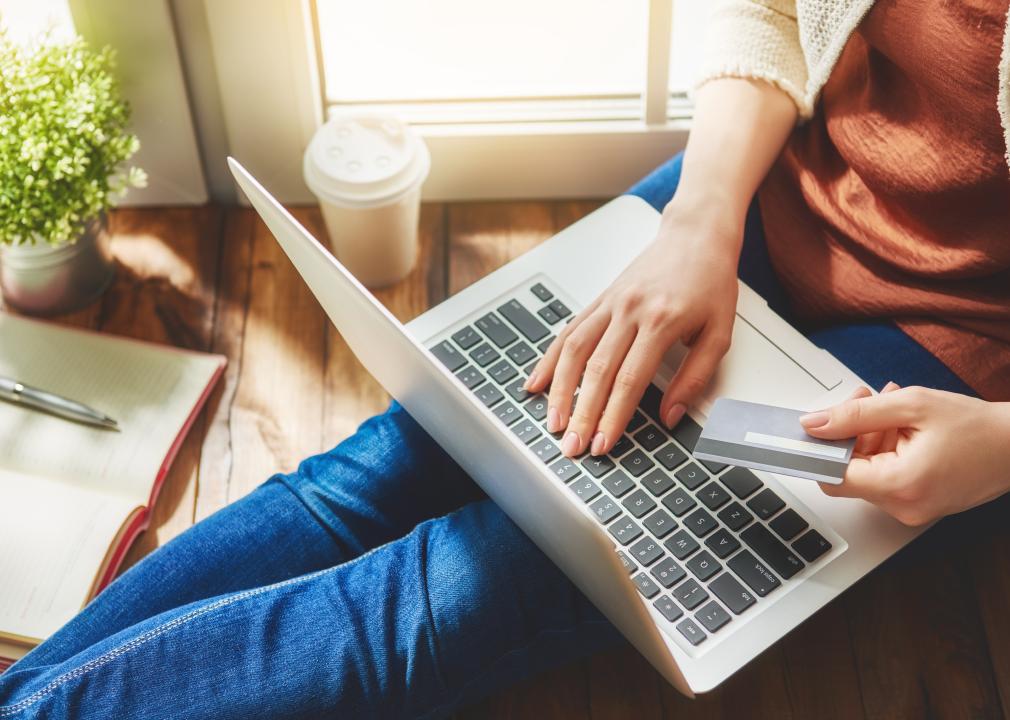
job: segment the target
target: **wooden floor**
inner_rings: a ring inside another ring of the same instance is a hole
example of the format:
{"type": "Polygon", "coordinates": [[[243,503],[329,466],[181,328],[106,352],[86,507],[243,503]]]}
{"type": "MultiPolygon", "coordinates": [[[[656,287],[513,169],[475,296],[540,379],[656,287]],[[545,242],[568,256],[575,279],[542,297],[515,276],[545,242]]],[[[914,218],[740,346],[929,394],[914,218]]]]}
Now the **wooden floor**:
{"type": "MultiPolygon", "coordinates": [[[[184,347],[225,353],[230,360],[226,375],[182,448],[156,507],[151,529],[140,538],[127,560],[130,564],[199,520],[250,491],[274,471],[292,469],[302,457],[330,447],[351,433],[362,419],[385,408],[387,396],[357,363],[256,216],[250,210],[207,207],[195,209],[124,210],[113,213],[114,251],[121,265],[115,284],[99,303],[60,321],[184,347]]],[[[1001,718],[1010,708],[1010,503],[1003,501],[961,517],[946,521],[870,575],[712,693],[691,702],[673,691],[631,648],[623,647],[533,680],[461,713],[462,718],[871,718],[1001,718]]],[[[422,262],[404,283],[378,294],[396,316],[406,321],[594,209],[592,201],[431,204],[422,209],[422,262]]],[[[304,208],[296,213],[318,235],[323,233],[318,212],[304,208]]]]}

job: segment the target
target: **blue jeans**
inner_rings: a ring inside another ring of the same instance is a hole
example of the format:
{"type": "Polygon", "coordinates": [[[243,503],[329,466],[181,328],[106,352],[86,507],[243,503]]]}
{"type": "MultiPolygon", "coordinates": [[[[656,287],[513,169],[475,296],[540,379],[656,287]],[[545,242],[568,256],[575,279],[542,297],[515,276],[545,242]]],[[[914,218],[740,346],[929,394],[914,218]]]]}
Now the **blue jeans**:
{"type": "MultiPolygon", "coordinates": [[[[610,624],[395,402],[386,413],[366,421],[354,435],[329,452],[306,459],[294,473],[272,477],[258,489],[167,543],[120,577],[62,629],[0,677],[0,718],[316,718],[325,716],[403,718],[439,716],[525,677],[605,648],[620,637],[610,624]]],[[[809,336],[879,388],[889,379],[966,392],[966,386],[922,348],[887,322],[817,328],[809,336]]],[[[788,305],[765,254],[757,210],[751,209],[740,275],[788,318],[788,305]]],[[[678,156],[631,189],[659,209],[670,199],[679,178],[678,156]]]]}

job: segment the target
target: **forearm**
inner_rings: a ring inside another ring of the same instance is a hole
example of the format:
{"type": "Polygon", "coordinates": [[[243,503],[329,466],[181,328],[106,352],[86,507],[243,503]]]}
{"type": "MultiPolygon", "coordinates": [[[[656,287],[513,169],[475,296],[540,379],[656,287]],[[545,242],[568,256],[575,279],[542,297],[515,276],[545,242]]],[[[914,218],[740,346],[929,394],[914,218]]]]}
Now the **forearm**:
{"type": "Polygon", "coordinates": [[[742,228],[747,209],[755,192],[782,149],[797,119],[797,107],[785,92],[763,81],[731,78],[712,80],[700,88],[696,96],[693,126],[685,152],[681,180],[676,194],[670,204],[672,210],[711,213],[742,228]]]}

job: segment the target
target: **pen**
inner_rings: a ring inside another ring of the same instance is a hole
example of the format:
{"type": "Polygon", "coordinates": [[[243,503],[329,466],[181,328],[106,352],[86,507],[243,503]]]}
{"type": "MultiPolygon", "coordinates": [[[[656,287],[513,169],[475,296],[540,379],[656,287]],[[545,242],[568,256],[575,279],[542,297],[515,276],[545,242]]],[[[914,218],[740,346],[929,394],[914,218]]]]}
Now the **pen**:
{"type": "Polygon", "coordinates": [[[118,424],[114,419],[88,406],[70,399],[0,376],[0,399],[47,412],[68,419],[103,428],[118,430],[118,424]]]}

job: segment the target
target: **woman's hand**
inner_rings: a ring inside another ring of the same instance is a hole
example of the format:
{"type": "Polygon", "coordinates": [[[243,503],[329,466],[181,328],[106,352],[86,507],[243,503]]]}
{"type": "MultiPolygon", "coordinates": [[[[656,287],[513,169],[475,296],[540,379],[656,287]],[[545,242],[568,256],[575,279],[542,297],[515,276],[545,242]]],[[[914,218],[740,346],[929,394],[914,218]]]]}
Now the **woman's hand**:
{"type": "Polygon", "coordinates": [[[558,335],[527,380],[526,389],[536,393],[550,385],[547,421],[551,433],[567,429],[560,448],[569,457],[583,453],[591,442],[592,455],[605,454],[616,444],[667,350],[678,340],[691,348],[665,393],[660,412],[669,427],[680,420],[686,407],[707,384],[718,363],[729,347],[738,291],[736,272],[743,225],[717,212],[678,204],[676,199],[665,209],[657,237],[594,302],[577,315],[558,335]],[[573,409],[573,396],[581,379],[581,386],[573,409]]]}
{"type": "Polygon", "coordinates": [[[989,501],[1010,490],[1010,403],[993,403],[958,394],[916,387],[899,388],[892,383],[878,396],[872,396],[867,388],[861,388],[847,401],[828,409],[801,417],[801,422],[808,434],[825,439],[858,438],[854,455],[841,485],[820,485],[827,495],[862,498],[875,504],[906,525],[918,526],[989,501]]]}

